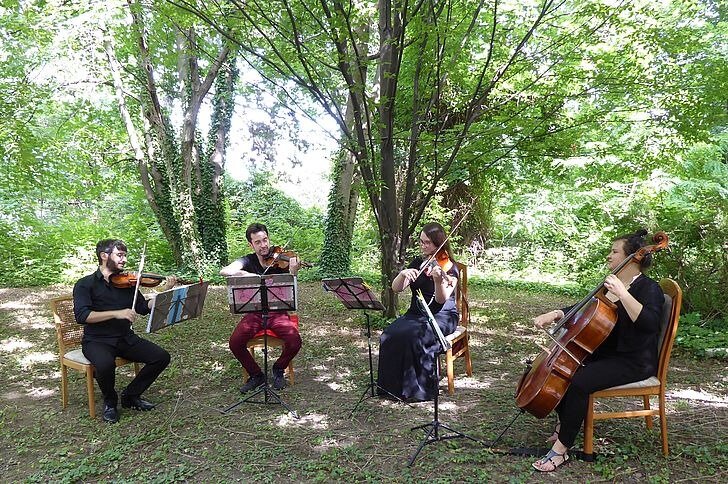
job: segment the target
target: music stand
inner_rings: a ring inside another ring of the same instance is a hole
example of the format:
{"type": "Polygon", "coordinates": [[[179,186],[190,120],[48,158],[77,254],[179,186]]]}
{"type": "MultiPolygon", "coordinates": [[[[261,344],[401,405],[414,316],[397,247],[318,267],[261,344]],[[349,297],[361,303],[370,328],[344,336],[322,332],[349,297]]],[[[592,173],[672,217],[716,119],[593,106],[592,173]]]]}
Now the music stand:
{"type": "Polygon", "coordinates": [[[375,397],[375,388],[378,388],[398,400],[402,400],[374,382],[373,371],[373,365],[370,316],[367,310],[377,310],[382,311],[386,308],[379,302],[371,290],[360,277],[350,277],[348,278],[334,278],[322,280],[323,290],[334,293],[347,309],[363,309],[366,321],[367,339],[368,346],[370,382],[362,394],[359,400],[350,413],[349,417],[350,419],[354,412],[365,398],[370,398],[375,397]],[[368,391],[371,394],[367,397],[368,391]]]}
{"type": "Polygon", "coordinates": [[[253,392],[221,412],[227,413],[245,402],[268,404],[280,404],[295,418],[299,418],[298,414],[288,406],[270,386],[268,382],[268,311],[292,311],[297,309],[297,284],[296,277],[290,274],[273,274],[268,275],[234,276],[228,278],[228,297],[231,313],[236,314],[255,312],[260,312],[262,317],[264,348],[264,382],[253,392]],[[263,401],[252,401],[251,398],[263,393],[263,401]]]}
{"type": "Polygon", "coordinates": [[[439,421],[439,380],[440,378],[438,361],[441,354],[445,353],[452,346],[443,334],[439,326],[421,292],[417,291],[416,295],[421,307],[428,317],[428,323],[436,336],[440,347],[435,353],[434,370],[434,381],[436,386],[434,396],[434,416],[431,422],[421,425],[413,427],[411,430],[430,428],[422,442],[409,460],[407,467],[411,466],[424,446],[433,443],[444,440],[448,440],[458,438],[466,438],[475,442],[482,442],[464,433],[454,429],[439,421]],[[441,435],[440,428],[450,432],[450,434],[441,435]]]}
{"type": "Polygon", "coordinates": [[[155,301],[148,319],[146,330],[147,333],[152,333],[187,320],[198,318],[202,313],[209,283],[207,281],[194,284],[176,287],[160,293],[155,297],[155,301]]]}

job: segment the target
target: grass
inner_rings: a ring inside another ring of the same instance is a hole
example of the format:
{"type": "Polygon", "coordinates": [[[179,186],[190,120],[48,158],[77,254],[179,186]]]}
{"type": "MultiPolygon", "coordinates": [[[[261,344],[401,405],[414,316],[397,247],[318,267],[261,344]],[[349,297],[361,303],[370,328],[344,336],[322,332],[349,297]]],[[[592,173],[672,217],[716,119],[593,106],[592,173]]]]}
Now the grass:
{"type": "MultiPolygon", "coordinates": [[[[442,441],[425,447],[412,468],[405,465],[424,435],[409,428],[432,420],[432,406],[428,403],[406,406],[376,399],[366,399],[350,419],[349,415],[368,379],[366,339],[362,331],[363,315],[345,309],[315,282],[301,284],[299,311],[304,348],[294,361],[297,384],[280,392],[285,401],[302,416],[297,421],[277,405],[243,404],[227,415],[219,411],[240,399],[237,389],[243,382],[240,367],[227,348],[227,339],[235,324],[222,287],[210,288],[203,319],[186,322],[147,337],[171,351],[172,364],[144,396],[161,405],[150,413],[122,411],[120,424],[110,425],[89,418],[82,374],[70,372],[70,406],[61,411],[55,335],[47,300],[71,288],[0,289],[0,381],[0,474],[5,482],[82,482],[101,481],[134,482],[213,481],[308,482],[352,481],[539,482],[543,480],[605,482],[725,481],[728,476],[726,433],[728,426],[728,382],[723,361],[696,359],[678,351],[672,359],[668,403],[671,455],[665,459],[660,452],[659,428],[649,433],[640,419],[599,422],[595,430],[596,450],[602,457],[594,463],[574,461],[551,477],[533,473],[530,464],[535,458],[496,454],[482,446],[463,440],[442,441]]],[[[481,440],[493,440],[517,412],[512,397],[525,360],[539,352],[534,342],[544,342],[529,322],[534,315],[574,300],[563,293],[540,292],[531,287],[487,285],[471,286],[473,377],[464,376],[462,362],[456,362],[456,394],[449,396],[443,379],[440,420],[481,440]]],[[[527,414],[520,416],[503,437],[502,447],[545,448],[544,440],[551,433],[553,418],[538,420],[527,414]]],[[[132,378],[129,368],[118,369],[117,387],[121,388],[132,378]]],[[[135,326],[140,333],[145,323],[139,320],[135,326]]],[[[100,395],[97,390],[97,410],[100,415],[100,395]]]]}

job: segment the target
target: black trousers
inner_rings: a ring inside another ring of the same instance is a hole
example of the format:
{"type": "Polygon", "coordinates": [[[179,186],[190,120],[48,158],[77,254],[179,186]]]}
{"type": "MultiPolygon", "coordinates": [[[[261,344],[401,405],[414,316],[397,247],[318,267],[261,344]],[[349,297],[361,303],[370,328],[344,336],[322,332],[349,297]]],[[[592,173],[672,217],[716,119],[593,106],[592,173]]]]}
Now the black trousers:
{"type": "Polygon", "coordinates": [[[131,381],[122,394],[129,397],[138,397],[149,387],[170,363],[170,356],[168,352],[156,344],[133,335],[119,339],[115,345],[96,341],[83,341],[82,350],[85,356],[95,366],[95,377],[104,399],[105,405],[116,406],[118,402],[118,397],[115,387],[115,357],[122,357],[131,361],[146,363],[137,376],[131,381]]]}
{"type": "Polygon", "coordinates": [[[642,380],[654,375],[655,371],[654,365],[644,364],[644,360],[635,354],[617,354],[598,356],[587,361],[585,366],[579,369],[575,374],[570,385],[556,409],[560,420],[559,440],[567,447],[572,447],[588,411],[588,398],[591,393],[615,386],[642,380]]]}

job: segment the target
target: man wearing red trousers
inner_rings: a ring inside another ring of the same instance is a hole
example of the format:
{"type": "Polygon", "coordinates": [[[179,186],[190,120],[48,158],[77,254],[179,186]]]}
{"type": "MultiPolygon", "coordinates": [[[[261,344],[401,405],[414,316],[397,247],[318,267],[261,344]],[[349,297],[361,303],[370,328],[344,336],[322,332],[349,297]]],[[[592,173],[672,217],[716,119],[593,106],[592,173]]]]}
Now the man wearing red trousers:
{"type": "MultiPolygon", "coordinates": [[[[246,238],[253,252],[234,261],[220,270],[220,274],[227,277],[234,276],[241,276],[289,273],[296,275],[301,264],[296,257],[291,257],[287,268],[269,267],[264,260],[269,257],[270,245],[266,226],[259,223],[253,223],[246,230],[246,238]]],[[[250,376],[248,380],[240,390],[243,394],[264,384],[265,377],[260,367],[255,361],[246,348],[247,342],[263,329],[262,313],[247,313],[239,322],[229,339],[229,345],[232,352],[250,376]]],[[[268,329],[274,332],[284,342],[282,354],[272,366],[272,388],[279,390],[285,387],[284,370],[299,351],[302,343],[298,330],[291,321],[287,311],[270,311],[268,315],[268,329]]]]}

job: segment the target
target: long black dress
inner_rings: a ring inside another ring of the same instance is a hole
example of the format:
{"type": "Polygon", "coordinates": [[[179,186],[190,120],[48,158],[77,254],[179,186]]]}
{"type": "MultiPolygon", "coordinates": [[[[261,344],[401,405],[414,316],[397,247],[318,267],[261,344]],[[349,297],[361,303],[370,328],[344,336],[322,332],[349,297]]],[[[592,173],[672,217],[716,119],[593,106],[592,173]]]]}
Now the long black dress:
{"type": "MultiPolygon", "coordinates": [[[[420,307],[415,295],[416,290],[420,289],[444,335],[448,335],[455,331],[459,318],[455,302],[455,290],[442,306],[434,300],[434,283],[432,278],[427,276],[423,272],[410,286],[412,293],[410,305],[407,311],[384,330],[380,338],[380,346],[378,370],[378,386],[387,391],[378,390],[381,395],[389,393],[406,401],[423,401],[433,399],[437,388],[434,369],[436,353],[440,352],[440,345],[427,320],[427,316],[420,307]]],[[[419,269],[423,259],[417,256],[407,268],[419,269]]],[[[454,263],[452,268],[447,273],[452,276],[458,277],[457,267],[454,263]]]]}

